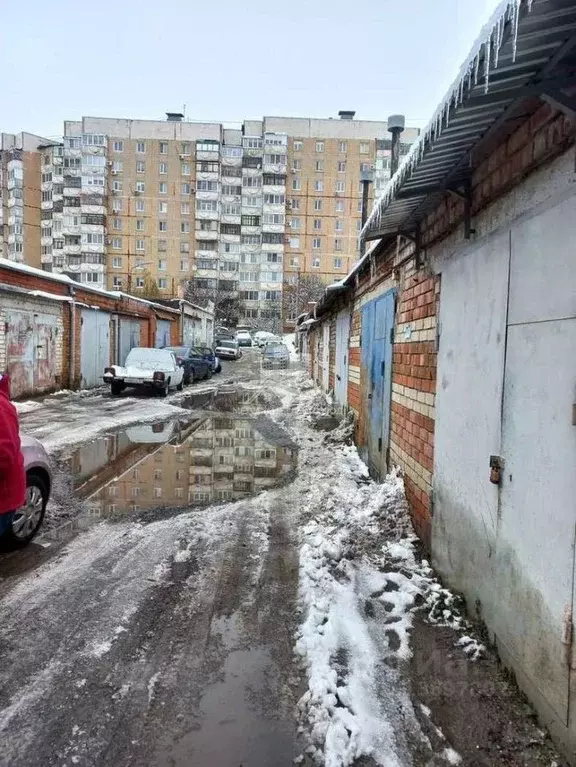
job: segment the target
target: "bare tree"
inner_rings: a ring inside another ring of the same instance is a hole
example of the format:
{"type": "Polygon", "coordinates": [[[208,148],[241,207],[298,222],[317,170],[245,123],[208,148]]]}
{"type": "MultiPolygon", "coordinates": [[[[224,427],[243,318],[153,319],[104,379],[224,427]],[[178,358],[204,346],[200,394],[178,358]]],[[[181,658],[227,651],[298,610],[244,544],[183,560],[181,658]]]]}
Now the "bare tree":
{"type": "Polygon", "coordinates": [[[314,274],[299,274],[294,284],[284,284],[283,307],[284,305],[284,316],[295,318],[308,309],[308,304],[312,302],[319,302],[322,298],[325,292],[326,286],[318,276],[314,274]]]}
{"type": "Polygon", "coordinates": [[[194,278],[183,283],[184,295],[185,299],[199,306],[205,307],[210,302],[214,303],[215,323],[227,326],[233,328],[237,326],[244,313],[244,304],[235,291],[225,290],[218,287],[214,288],[206,288],[198,285],[194,278]]]}

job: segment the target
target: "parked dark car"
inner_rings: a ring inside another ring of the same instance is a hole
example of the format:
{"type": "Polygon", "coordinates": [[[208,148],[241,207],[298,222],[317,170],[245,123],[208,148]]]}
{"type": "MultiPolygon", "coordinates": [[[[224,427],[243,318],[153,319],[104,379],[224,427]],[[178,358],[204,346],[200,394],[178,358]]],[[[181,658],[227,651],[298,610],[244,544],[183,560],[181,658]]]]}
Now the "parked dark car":
{"type": "Polygon", "coordinates": [[[171,347],[165,347],[176,355],[177,360],[182,366],[184,370],[184,376],[183,381],[184,385],[188,385],[194,381],[204,379],[210,379],[213,371],[211,362],[202,353],[198,348],[190,346],[175,346],[171,347]]]}
{"type": "Polygon", "coordinates": [[[281,368],[285,369],[289,367],[290,356],[289,351],[286,345],[282,343],[268,343],[264,348],[262,356],[262,367],[266,369],[281,368]]]}
{"type": "Polygon", "coordinates": [[[220,373],[222,369],[221,362],[216,356],[214,350],[208,347],[202,347],[198,346],[200,347],[196,347],[201,354],[207,359],[209,360],[212,366],[212,373],[220,373]]]}

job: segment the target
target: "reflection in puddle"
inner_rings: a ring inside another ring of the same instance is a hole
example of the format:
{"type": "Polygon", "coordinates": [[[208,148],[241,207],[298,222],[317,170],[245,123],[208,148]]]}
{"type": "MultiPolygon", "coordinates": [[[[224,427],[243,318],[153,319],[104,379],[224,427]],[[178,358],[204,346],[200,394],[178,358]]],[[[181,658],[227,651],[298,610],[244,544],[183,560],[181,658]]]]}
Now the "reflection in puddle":
{"type": "Polygon", "coordinates": [[[164,430],[154,432],[161,427],[147,425],[132,428],[107,438],[105,446],[99,445],[88,458],[81,450],[71,459],[78,489],[88,501],[91,515],[108,517],[150,509],[179,508],[240,499],[276,485],[290,477],[297,463],[297,448],[292,444],[282,445],[274,443],[268,435],[264,436],[249,418],[240,418],[222,413],[185,423],[175,422],[164,425],[164,430]]]}

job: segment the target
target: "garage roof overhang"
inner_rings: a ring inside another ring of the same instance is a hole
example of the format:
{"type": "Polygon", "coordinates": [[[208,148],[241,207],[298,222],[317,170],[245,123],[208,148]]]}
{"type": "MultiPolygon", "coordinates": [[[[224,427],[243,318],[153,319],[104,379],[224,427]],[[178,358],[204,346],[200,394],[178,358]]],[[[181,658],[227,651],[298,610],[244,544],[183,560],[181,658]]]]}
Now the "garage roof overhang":
{"type": "MultiPolygon", "coordinates": [[[[435,208],[444,193],[450,191],[465,197],[472,173],[481,151],[494,139],[513,131],[524,118],[545,100],[572,118],[576,118],[576,3],[572,0],[505,0],[485,27],[455,81],[429,123],[375,204],[361,235],[364,240],[393,239],[400,234],[414,232],[427,214],[435,208]]],[[[362,265],[358,262],[353,273],[362,265]]]]}

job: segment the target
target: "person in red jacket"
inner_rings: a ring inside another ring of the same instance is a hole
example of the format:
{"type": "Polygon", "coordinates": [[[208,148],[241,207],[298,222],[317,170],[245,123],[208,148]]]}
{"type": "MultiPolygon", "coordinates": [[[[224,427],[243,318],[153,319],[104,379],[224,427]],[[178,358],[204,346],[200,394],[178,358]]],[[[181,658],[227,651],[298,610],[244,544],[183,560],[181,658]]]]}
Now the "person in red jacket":
{"type": "Polygon", "coordinates": [[[8,375],[0,373],[0,536],[11,528],[13,513],[25,503],[26,489],[26,477],[19,433],[19,423],[16,409],[10,400],[10,381],[8,375]]]}

